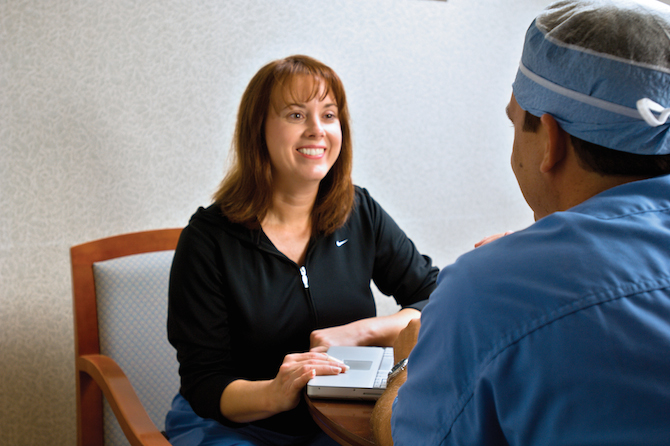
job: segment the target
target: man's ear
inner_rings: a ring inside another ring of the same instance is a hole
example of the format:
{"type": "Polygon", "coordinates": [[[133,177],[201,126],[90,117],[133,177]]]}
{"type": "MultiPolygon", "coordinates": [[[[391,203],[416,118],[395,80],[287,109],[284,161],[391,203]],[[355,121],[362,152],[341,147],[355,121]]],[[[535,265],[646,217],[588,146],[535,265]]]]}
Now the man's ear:
{"type": "Polygon", "coordinates": [[[549,114],[545,114],[540,117],[542,127],[546,136],[544,155],[540,167],[541,172],[546,173],[553,169],[565,158],[567,153],[568,135],[560,126],[554,118],[549,114]]]}

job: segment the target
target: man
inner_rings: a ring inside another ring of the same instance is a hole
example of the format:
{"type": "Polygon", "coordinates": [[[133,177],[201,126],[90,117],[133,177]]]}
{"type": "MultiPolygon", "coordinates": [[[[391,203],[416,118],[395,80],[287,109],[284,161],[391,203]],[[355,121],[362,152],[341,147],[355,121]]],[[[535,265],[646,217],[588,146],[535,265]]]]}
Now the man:
{"type": "Polygon", "coordinates": [[[373,429],[379,444],[414,445],[600,445],[670,445],[670,154],[669,111],[670,101],[670,7],[654,0],[567,0],[553,4],[537,17],[527,32],[522,59],[506,114],[514,125],[512,167],[525,198],[535,214],[536,222],[527,229],[507,235],[469,252],[441,272],[437,286],[419,321],[411,323],[396,340],[396,361],[410,356],[395,369],[373,415],[373,429]]]}

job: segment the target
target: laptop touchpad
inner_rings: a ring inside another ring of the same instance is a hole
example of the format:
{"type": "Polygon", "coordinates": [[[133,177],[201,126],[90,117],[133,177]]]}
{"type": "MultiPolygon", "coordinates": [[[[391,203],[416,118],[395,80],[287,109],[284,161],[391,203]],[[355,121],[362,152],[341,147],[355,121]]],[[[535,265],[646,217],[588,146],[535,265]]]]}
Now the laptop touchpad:
{"type": "Polygon", "coordinates": [[[372,361],[354,360],[353,360],[345,360],[344,363],[350,367],[350,370],[367,370],[371,369],[372,361]]]}

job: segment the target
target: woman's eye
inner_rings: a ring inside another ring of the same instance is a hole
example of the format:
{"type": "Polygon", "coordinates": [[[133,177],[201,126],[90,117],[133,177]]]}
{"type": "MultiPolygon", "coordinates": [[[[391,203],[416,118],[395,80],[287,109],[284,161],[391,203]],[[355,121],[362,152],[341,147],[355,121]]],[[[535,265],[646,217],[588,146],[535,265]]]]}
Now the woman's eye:
{"type": "Polygon", "coordinates": [[[326,120],[327,119],[336,119],[337,117],[335,113],[332,113],[330,112],[325,115],[326,120]]]}
{"type": "Polygon", "coordinates": [[[300,119],[304,116],[302,114],[298,112],[293,112],[295,113],[292,113],[288,116],[292,119],[300,119]]]}

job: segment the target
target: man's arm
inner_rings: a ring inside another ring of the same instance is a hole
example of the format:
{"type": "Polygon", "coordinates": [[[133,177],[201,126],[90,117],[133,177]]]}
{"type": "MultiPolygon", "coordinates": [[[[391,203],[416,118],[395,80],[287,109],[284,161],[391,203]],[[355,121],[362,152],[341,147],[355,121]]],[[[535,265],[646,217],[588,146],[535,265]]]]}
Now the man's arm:
{"type": "MultiPolygon", "coordinates": [[[[408,371],[404,370],[387,383],[387,388],[376,404],[371,417],[372,430],[377,445],[384,446],[394,445],[391,433],[391,423],[392,405],[397,396],[398,390],[406,380],[408,371]]],[[[402,330],[394,344],[394,359],[396,363],[403,359],[408,357],[411,351],[416,343],[420,326],[420,319],[415,319],[410,322],[406,328],[402,330]]]]}
{"type": "Polygon", "coordinates": [[[389,446],[393,445],[393,441],[391,433],[391,423],[392,405],[397,395],[399,389],[406,379],[406,370],[395,377],[391,382],[387,384],[387,388],[376,404],[371,417],[371,421],[373,433],[375,440],[375,444],[382,446],[389,446]]]}

